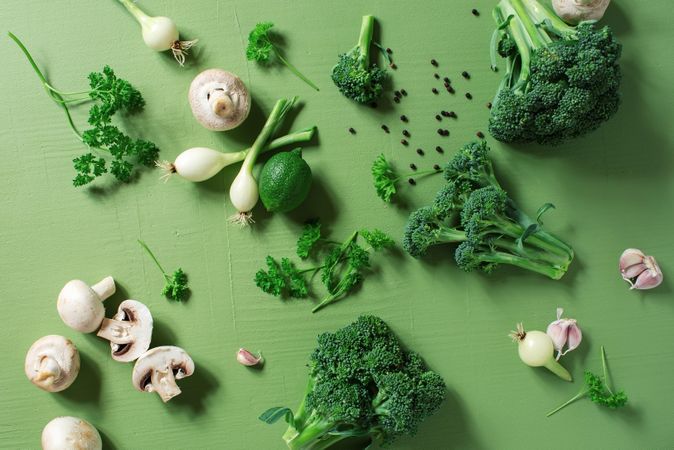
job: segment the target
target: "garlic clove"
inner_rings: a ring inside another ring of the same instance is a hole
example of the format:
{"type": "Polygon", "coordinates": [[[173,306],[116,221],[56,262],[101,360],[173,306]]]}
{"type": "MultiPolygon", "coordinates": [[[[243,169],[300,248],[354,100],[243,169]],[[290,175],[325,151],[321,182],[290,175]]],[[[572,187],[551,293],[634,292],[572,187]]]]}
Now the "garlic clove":
{"type": "Polygon", "coordinates": [[[629,280],[636,277],[642,273],[643,271],[647,270],[647,266],[643,263],[639,263],[628,267],[624,269],[621,269],[621,274],[624,280],[629,280]]]}
{"type": "Polygon", "coordinates": [[[249,351],[244,348],[240,348],[237,354],[237,360],[240,364],[251,367],[263,364],[264,360],[260,352],[258,352],[258,356],[256,356],[249,351]]]}
{"type": "Polygon", "coordinates": [[[552,339],[554,347],[557,352],[561,352],[562,348],[563,348],[567,341],[567,330],[569,325],[567,320],[561,319],[562,320],[557,320],[551,323],[546,330],[546,334],[552,339]]]}
{"type": "Polygon", "coordinates": [[[572,320],[573,323],[569,325],[568,332],[568,342],[567,340],[568,345],[567,350],[565,353],[573,350],[579,346],[582,340],[582,333],[575,320],[572,320]]]}
{"type": "Polygon", "coordinates": [[[621,272],[631,266],[643,263],[646,256],[641,250],[632,248],[627,249],[621,254],[619,262],[621,272]]]}
{"type": "Polygon", "coordinates": [[[632,285],[630,289],[646,290],[654,288],[660,285],[663,280],[663,275],[657,263],[653,257],[647,256],[645,264],[647,268],[636,277],[636,281],[632,285]]]}

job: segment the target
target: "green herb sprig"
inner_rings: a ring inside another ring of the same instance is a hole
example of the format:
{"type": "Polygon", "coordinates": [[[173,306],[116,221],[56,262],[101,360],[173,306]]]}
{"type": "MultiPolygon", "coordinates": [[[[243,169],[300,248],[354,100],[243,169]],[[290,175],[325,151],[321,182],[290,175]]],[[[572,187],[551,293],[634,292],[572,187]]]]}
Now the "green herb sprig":
{"type": "Polygon", "coordinates": [[[9,32],[9,37],[19,46],[39,78],[48,95],[63,108],[70,126],[77,137],[90,149],[107,153],[111,159],[90,151],[72,160],[76,173],[72,184],[77,187],[89,184],[96,178],[109,172],[118,180],[124,182],[130,181],[136,165],[152,166],[157,158],[159,150],[153,143],[140,139],[134,139],[126,135],[116,126],[112,124],[112,118],[118,112],[129,114],[137,113],[144,108],[145,102],[141,94],[128,81],[118,78],[109,66],[105,66],[102,72],[93,72],[88,75],[90,90],[75,92],[63,92],[53,87],[46,78],[23,43],[13,34],[9,32]],[[89,111],[88,123],[93,127],[81,133],[74,122],[68,106],[89,101],[94,102],[89,111]]]}
{"type": "Polygon", "coordinates": [[[590,371],[586,371],[584,376],[585,386],[579,393],[558,407],[548,413],[547,417],[551,416],[575,401],[584,397],[588,397],[592,402],[612,409],[616,409],[625,406],[628,399],[624,391],[613,391],[608,373],[604,347],[602,345],[601,352],[603,378],[594,374],[590,371]]]}
{"type": "Polygon", "coordinates": [[[186,275],[181,268],[176,269],[171,275],[168,275],[161,265],[156,257],[144,241],[138,240],[138,242],[141,246],[149,255],[162,273],[165,279],[165,285],[161,293],[168,298],[179,302],[187,299],[189,295],[189,291],[187,275],[186,275]]]}
{"type": "Polygon", "coordinates": [[[391,238],[380,230],[359,230],[354,232],[343,242],[328,240],[321,235],[320,222],[306,224],[297,242],[297,255],[304,261],[314,254],[323,259],[320,264],[312,267],[299,269],[287,258],[282,258],[279,262],[270,256],[266,257],[267,268],[258,270],[254,279],[257,286],[265,292],[278,297],[305,298],[310,294],[306,274],[311,274],[311,278],[320,272],[320,279],[329,293],[313,308],[312,312],[316,312],[328,305],[342,299],[363,281],[366,272],[370,267],[370,253],[380,251],[395,244],[391,238]],[[363,239],[368,246],[360,245],[359,238],[363,239]]]}
{"type": "Polygon", "coordinates": [[[434,169],[423,171],[417,171],[401,175],[397,173],[393,167],[386,159],[384,154],[380,154],[374,161],[371,170],[374,186],[377,194],[385,203],[390,203],[398,191],[398,183],[403,179],[411,176],[418,177],[440,173],[442,171],[434,169]]]}
{"type": "Polygon", "coordinates": [[[315,90],[319,92],[319,88],[284,58],[277,46],[273,43],[270,35],[270,31],[274,24],[270,22],[262,22],[255,25],[248,38],[248,44],[246,50],[246,56],[248,60],[266,64],[272,63],[273,55],[294,74],[315,90]]]}

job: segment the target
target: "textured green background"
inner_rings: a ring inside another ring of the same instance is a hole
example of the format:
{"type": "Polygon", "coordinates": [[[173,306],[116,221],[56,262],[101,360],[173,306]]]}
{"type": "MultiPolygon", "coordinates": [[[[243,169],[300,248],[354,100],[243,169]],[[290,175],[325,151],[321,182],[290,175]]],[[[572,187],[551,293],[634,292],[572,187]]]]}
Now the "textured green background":
{"type": "MultiPolygon", "coordinates": [[[[615,1],[606,18],[624,43],[624,104],[616,117],[595,134],[555,149],[512,148],[492,142],[499,176],[525,209],[532,211],[547,200],[557,205],[545,225],[574,244],[578,256],[567,277],[559,282],[505,269],[489,277],[457,271],[448,252],[439,251],[423,262],[400,255],[376,260],[378,269],[355,296],[312,316],[309,301],[282,302],[261,293],[250,280],[266,254],[290,255],[302,220],[319,215],[335,237],[345,236],[356,227],[381,227],[399,238],[408,210],[380,203],[370,186],[369,168],[374,156],[383,151],[402,168],[413,161],[422,168],[445,160],[431,149],[441,142],[450,154],[486,126],[487,108],[499,78],[488,70],[488,43],[491,33],[490,1],[289,1],[143,0],[142,5],[149,13],[174,17],[187,37],[199,37],[198,57],[182,70],[168,57],[145,48],[135,21],[114,0],[27,1],[5,0],[0,3],[0,30],[12,30],[25,42],[56,87],[69,91],[85,88],[86,74],[107,64],[138,87],[147,99],[147,110],[129,126],[133,133],[156,141],[167,160],[193,145],[235,150],[248,145],[276,98],[298,94],[306,103],[291,126],[296,129],[315,124],[320,128],[319,142],[304,151],[317,181],[304,209],[287,216],[260,213],[254,230],[240,230],[225,223],[232,210],[225,192],[236,170],[231,168],[203,185],[176,178],[161,184],[156,171],[145,173],[132,185],[97,184],[101,189],[71,188],[71,159],[81,151],[58,108],[48,99],[19,50],[3,35],[0,39],[0,143],[3,161],[0,167],[0,263],[3,325],[0,329],[4,360],[0,378],[0,448],[36,448],[43,425],[56,415],[84,416],[99,428],[108,448],[282,449],[283,425],[266,426],[256,416],[270,405],[297,405],[306,380],[305,362],[319,332],[339,328],[363,312],[379,314],[448,381],[449,398],[440,411],[423,425],[416,440],[400,439],[394,449],[565,449],[670,448],[674,445],[672,287],[669,281],[653,292],[629,292],[617,272],[617,257],[625,247],[636,246],[658,256],[666,277],[674,275],[672,144],[674,62],[671,1],[659,0],[637,5],[626,0],[615,1]],[[182,382],[183,394],[165,406],[156,396],[134,392],[130,382],[131,366],[112,361],[107,342],[69,330],[56,314],[55,299],[63,283],[74,277],[93,282],[110,273],[118,280],[120,292],[106,303],[109,315],[125,297],[146,302],[155,317],[154,343],[184,346],[197,363],[196,375],[182,382]],[[630,405],[614,413],[584,401],[547,420],[544,413],[580,389],[580,380],[571,385],[521,364],[506,333],[521,319],[530,328],[545,329],[559,305],[580,322],[585,336],[582,347],[564,360],[577,379],[585,368],[599,369],[599,344],[606,345],[615,383],[629,393],[630,405]],[[382,41],[393,49],[398,68],[393,84],[410,92],[403,104],[376,110],[358,107],[340,96],[327,77],[337,54],[355,44],[362,14],[373,13],[380,19],[382,41]],[[254,105],[249,121],[235,132],[216,134],[194,122],[186,100],[189,82],[200,70],[220,66],[241,75],[253,93],[254,105]],[[32,341],[46,334],[62,334],[74,340],[82,353],[82,371],[71,389],[50,395],[31,386],[23,374],[23,358],[32,341]],[[245,34],[259,20],[273,20],[285,37],[288,57],[323,89],[317,94],[283,69],[262,70],[244,59],[245,34]],[[145,238],[167,267],[181,265],[189,274],[194,296],[185,304],[171,304],[160,296],[162,278],[134,241],[145,238]],[[240,346],[263,350],[269,362],[261,372],[238,366],[233,355],[240,346]],[[458,94],[433,96],[432,56],[441,63],[438,72],[453,79],[458,94]],[[459,115],[448,138],[438,138],[433,117],[440,109],[454,109],[459,115]],[[407,150],[399,144],[402,112],[410,116],[411,146],[407,150]],[[387,136],[378,127],[387,122],[393,131],[387,136]],[[428,150],[422,159],[413,152],[417,146],[428,150]],[[462,69],[472,73],[470,82],[459,77],[462,69]],[[478,19],[469,13],[476,5],[483,14],[478,19]]],[[[436,177],[404,191],[408,205],[419,206],[433,194],[442,181],[436,177]]],[[[83,124],[85,107],[75,115],[83,124]]]]}

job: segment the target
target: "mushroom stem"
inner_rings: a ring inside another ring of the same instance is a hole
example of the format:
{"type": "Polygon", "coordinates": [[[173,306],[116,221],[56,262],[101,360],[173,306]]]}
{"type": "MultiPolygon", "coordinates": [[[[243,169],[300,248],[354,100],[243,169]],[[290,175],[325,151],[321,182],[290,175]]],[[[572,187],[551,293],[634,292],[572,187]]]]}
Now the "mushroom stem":
{"type": "Polygon", "coordinates": [[[116,288],[114,280],[110,275],[102,280],[91,287],[92,290],[100,297],[101,301],[103,301],[110,297],[116,292],[116,288]]]}
{"type": "Polygon", "coordinates": [[[131,322],[105,318],[102,322],[101,327],[97,333],[98,336],[117,344],[127,344],[133,342],[134,338],[129,331],[133,325],[131,322]]]}
{"type": "Polygon", "coordinates": [[[40,366],[37,374],[34,381],[41,382],[43,385],[48,386],[52,385],[55,381],[59,379],[61,375],[61,368],[58,362],[53,358],[46,355],[40,362],[40,366]]]}
{"type": "Polygon", "coordinates": [[[208,100],[211,106],[213,113],[220,117],[224,118],[228,118],[233,117],[236,113],[236,107],[234,102],[230,96],[224,90],[218,89],[211,92],[208,100]]]}
{"type": "Polygon", "coordinates": [[[157,392],[161,399],[165,403],[181,393],[181,391],[177,384],[176,384],[172,369],[168,368],[167,370],[153,370],[151,376],[151,384],[146,387],[147,392],[157,392]]]}

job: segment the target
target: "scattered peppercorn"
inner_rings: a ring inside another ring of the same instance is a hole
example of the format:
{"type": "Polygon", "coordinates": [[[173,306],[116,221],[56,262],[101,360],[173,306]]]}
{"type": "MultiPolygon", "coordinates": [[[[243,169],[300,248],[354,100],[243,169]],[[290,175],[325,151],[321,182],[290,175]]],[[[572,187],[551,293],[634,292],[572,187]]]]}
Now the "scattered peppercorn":
{"type": "Polygon", "coordinates": [[[397,97],[401,97],[402,95],[400,91],[396,90],[394,93],[395,96],[397,97]]]}
{"type": "Polygon", "coordinates": [[[409,121],[406,115],[401,115],[400,118],[401,121],[407,123],[409,121]]]}
{"type": "Polygon", "coordinates": [[[397,69],[397,65],[395,63],[391,63],[390,66],[391,69],[395,70],[397,69]]]}
{"type": "Polygon", "coordinates": [[[455,118],[457,118],[457,114],[453,111],[451,111],[448,113],[448,117],[455,118]]]}
{"type": "Polygon", "coordinates": [[[438,94],[438,90],[436,88],[432,88],[432,92],[437,95],[438,94]]]}
{"type": "Polygon", "coordinates": [[[386,53],[391,54],[392,54],[392,50],[390,48],[386,48],[386,53]]]}
{"type": "Polygon", "coordinates": [[[470,79],[470,75],[467,71],[463,71],[461,74],[465,79],[470,79]]]}
{"type": "Polygon", "coordinates": [[[353,128],[351,127],[347,130],[352,134],[356,134],[356,130],[353,128]]]}
{"type": "Polygon", "coordinates": [[[439,115],[436,115],[435,117],[437,121],[441,121],[442,119],[443,118],[439,115]]]}
{"type": "Polygon", "coordinates": [[[387,125],[383,124],[381,125],[381,129],[385,131],[386,133],[390,133],[390,131],[387,125]]]}
{"type": "Polygon", "coordinates": [[[455,93],[455,89],[450,85],[447,89],[447,90],[450,94],[454,94],[455,93]]]}
{"type": "Polygon", "coordinates": [[[402,145],[407,146],[409,144],[407,140],[406,139],[402,139],[401,142],[402,145]]]}
{"type": "Polygon", "coordinates": [[[438,73],[434,73],[434,78],[439,79],[440,77],[438,73]]]}
{"type": "Polygon", "coordinates": [[[416,185],[416,181],[412,178],[409,178],[408,181],[410,185],[416,185]]]}
{"type": "Polygon", "coordinates": [[[445,117],[450,117],[450,116],[449,112],[448,112],[444,110],[442,112],[441,110],[441,115],[445,117]]]}
{"type": "Polygon", "coordinates": [[[419,147],[416,151],[418,155],[422,156],[424,155],[424,151],[420,148],[419,147]]]}
{"type": "Polygon", "coordinates": [[[410,136],[410,134],[408,130],[403,130],[402,133],[404,136],[409,138],[410,136]]]}
{"type": "Polygon", "coordinates": [[[431,59],[431,64],[436,67],[438,67],[438,63],[435,59],[431,59]]]}
{"type": "Polygon", "coordinates": [[[439,171],[441,170],[440,166],[437,164],[436,163],[433,167],[434,170],[439,171]]]}
{"type": "Polygon", "coordinates": [[[417,166],[413,163],[412,162],[409,166],[411,170],[415,171],[417,170],[417,166]]]}
{"type": "Polygon", "coordinates": [[[474,16],[478,16],[480,15],[478,10],[476,9],[472,9],[472,11],[471,11],[474,16]]]}
{"type": "Polygon", "coordinates": [[[490,102],[489,101],[486,105],[487,108],[490,109],[492,108],[492,103],[490,102]]]}
{"type": "Polygon", "coordinates": [[[480,131],[479,130],[476,134],[477,137],[481,139],[484,139],[485,135],[480,131]]]}
{"type": "Polygon", "coordinates": [[[449,88],[450,86],[451,85],[447,82],[445,82],[444,85],[445,88],[449,88]]]}
{"type": "Polygon", "coordinates": [[[408,95],[406,90],[405,89],[401,89],[400,91],[403,96],[407,96],[408,95]]]}
{"type": "Polygon", "coordinates": [[[442,136],[444,135],[444,130],[439,128],[437,131],[438,134],[442,136]]]}
{"type": "Polygon", "coordinates": [[[446,83],[451,83],[450,79],[448,77],[444,77],[443,80],[446,83]]]}
{"type": "Polygon", "coordinates": [[[436,151],[437,152],[441,154],[445,152],[444,151],[442,147],[438,146],[437,145],[435,149],[436,151]]]}
{"type": "Polygon", "coordinates": [[[469,92],[465,94],[465,97],[470,100],[473,98],[471,92],[470,94],[469,92]]]}
{"type": "Polygon", "coordinates": [[[449,136],[450,134],[449,130],[445,129],[443,131],[443,136],[449,136]]]}
{"type": "Polygon", "coordinates": [[[400,98],[396,97],[393,98],[394,102],[399,103],[400,103],[400,98]]]}

